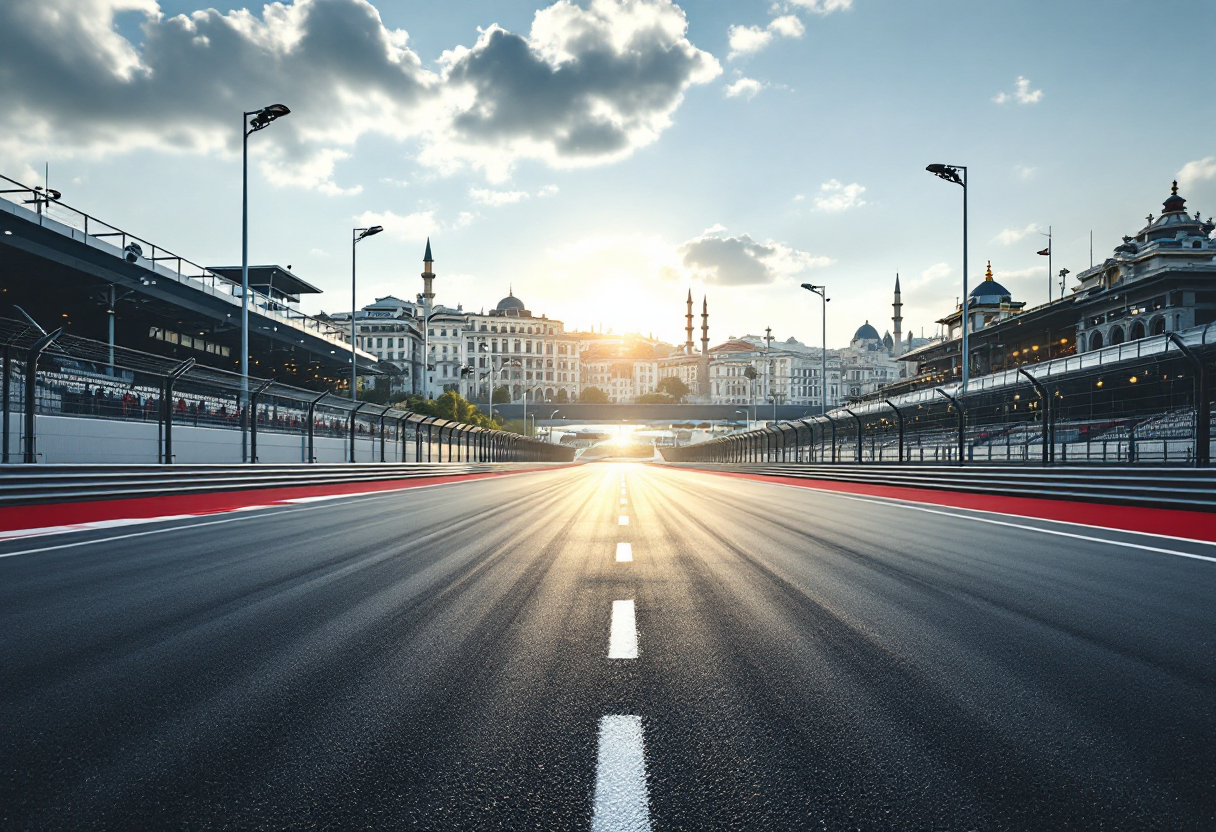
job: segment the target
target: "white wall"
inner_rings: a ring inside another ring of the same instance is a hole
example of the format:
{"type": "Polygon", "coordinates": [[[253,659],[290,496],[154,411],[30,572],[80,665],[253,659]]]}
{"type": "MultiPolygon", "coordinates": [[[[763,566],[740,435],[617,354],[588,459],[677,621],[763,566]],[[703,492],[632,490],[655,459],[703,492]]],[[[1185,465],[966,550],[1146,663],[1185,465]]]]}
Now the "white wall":
{"type": "MultiPolygon", "coordinates": [[[[158,426],[156,422],[128,421],[38,415],[36,425],[38,461],[43,463],[128,464],[156,464],[158,460],[158,426]]],[[[173,450],[176,463],[241,463],[241,433],[235,430],[175,425],[173,429],[173,450]]],[[[258,433],[258,458],[262,463],[298,463],[307,461],[307,437],[302,435],[274,433],[263,430],[258,433]]],[[[317,462],[347,462],[349,439],[316,436],[314,441],[317,462]]],[[[22,414],[10,413],[10,462],[21,462],[24,445],[21,438],[22,414]]],[[[379,438],[356,437],[356,462],[379,462],[379,438]]],[[[407,440],[402,461],[400,443],[391,442],[391,436],[385,443],[385,462],[414,461],[414,443],[407,440]]]]}

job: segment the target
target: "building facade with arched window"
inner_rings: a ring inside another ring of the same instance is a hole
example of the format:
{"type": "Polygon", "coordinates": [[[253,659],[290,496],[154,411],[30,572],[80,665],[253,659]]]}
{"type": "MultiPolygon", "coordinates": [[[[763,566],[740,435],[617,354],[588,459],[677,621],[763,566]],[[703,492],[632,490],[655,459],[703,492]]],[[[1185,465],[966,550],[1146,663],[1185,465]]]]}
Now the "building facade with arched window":
{"type": "MultiPolygon", "coordinates": [[[[989,279],[971,292],[969,362],[972,377],[1009,369],[1079,352],[1083,353],[1148,337],[1216,323],[1216,241],[1212,237],[1216,222],[1197,213],[1189,214],[1175,182],[1159,216],[1149,214],[1145,224],[1135,235],[1125,236],[1104,261],[1080,272],[1070,293],[1034,308],[1025,308],[989,279]]],[[[887,395],[959,380],[961,365],[961,310],[939,321],[949,327],[948,334],[900,357],[916,366],[908,379],[883,389],[887,395]]]]}

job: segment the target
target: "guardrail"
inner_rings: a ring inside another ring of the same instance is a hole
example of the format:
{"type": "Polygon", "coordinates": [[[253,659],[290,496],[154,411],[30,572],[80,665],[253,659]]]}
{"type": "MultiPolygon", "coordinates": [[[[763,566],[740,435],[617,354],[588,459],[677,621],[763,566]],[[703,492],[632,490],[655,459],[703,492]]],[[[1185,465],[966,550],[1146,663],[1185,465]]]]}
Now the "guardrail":
{"type": "Polygon", "coordinates": [[[110,465],[48,465],[38,466],[10,465],[0,466],[0,508],[73,502],[162,497],[174,495],[192,495],[289,487],[308,487],[480,474],[517,472],[550,467],[542,463],[499,463],[495,464],[396,464],[351,466],[347,464],[308,464],[252,467],[241,465],[180,465],[168,470],[162,466],[110,465]]]}
{"type": "MultiPolygon", "coordinates": [[[[128,461],[156,460],[166,464],[175,463],[174,428],[196,427],[215,429],[251,463],[274,464],[275,459],[259,460],[259,438],[298,437],[304,461],[318,461],[318,436],[343,440],[345,461],[355,463],[357,446],[364,445],[364,461],[465,462],[528,462],[573,460],[573,450],[504,431],[457,422],[321,391],[301,389],[267,379],[251,378],[246,393],[240,376],[188,360],[183,362],[55,332],[46,335],[33,324],[0,318],[0,418],[0,463],[40,461],[38,416],[59,416],[125,423],[149,423],[145,455],[128,461]],[[19,435],[13,437],[10,422],[19,416],[19,435]]],[[[227,461],[224,456],[211,456],[194,462],[227,461]]],[[[94,455],[91,461],[111,461],[94,455]]]]}
{"type": "Polygon", "coordinates": [[[972,380],[965,392],[956,383],[872,401],[856,402],[821,416],[772,423],[757,429],[683,447],[661,449],[666,461],[726,463],[799,462],[841,463],[931,462],[950,464],[1032,462],[1046,464],[1085,462],[1210,464],[1213,427],[1211,365],[1216,356],[1216,324],[1141,340],[1135,350],[1113,352],[1108,356],[1086,354],[1029,365],[972,380]]]}
{"type": "Polygon", "coordinates": [[[845,482],[940,491],[969,492],[1011,497],[1052,499],[1216,512],[1216,470],[1124,466],[1031,468],[1019,466],[978,466],[970,468],[946,467],[928,469],[922,466],[896,465],[729,465],[677,463],[674,467],[814,480],[845,482]]]}

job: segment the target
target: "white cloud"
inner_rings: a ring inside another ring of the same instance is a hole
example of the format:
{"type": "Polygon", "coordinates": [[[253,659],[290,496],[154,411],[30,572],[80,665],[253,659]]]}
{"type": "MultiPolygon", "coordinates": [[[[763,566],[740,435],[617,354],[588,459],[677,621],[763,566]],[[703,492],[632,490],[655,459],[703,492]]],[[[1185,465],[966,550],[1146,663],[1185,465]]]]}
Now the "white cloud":
{"type": "Polygon", "coordinates": [[[856,183],[845,185],[834,179],[820,185],[820,195],[815,197],[814,201],[816,210],[831,212],[839,212],[863,206],[867,203],[860,198],[867,188],[856,183]]]}
{"type": "Polygon", "coordinates": [[[1014,172],[1021,180],[1028,180],[1033,177],[1037,171],[1037,167],[1021,164],[1017,164],[1014,168],[1014,172]]]}
{"type": "Polygon", "coordinates": [[[396,238],[409,242],[418,242],[444,227],[436,218],[434,210],[416,212],[405,216],[398,215],[391,211],[381,212],[364,212],[356,217],[355,221],[359,227],[383,226],[385,232],[396,238]]]}
{"type": "Polygon", "coordinates": [[[800,202],[805,200],[805,194],[797,194],[793,197],[793,201],[800,202]]]}
{"type": "Polygon", "coordinates": [[[238,154],[241,140],[231,124],[240,107],[282,100],[293,113],[254,139],[265,171],[276,183],[313,188],[336,195],[356,193],[359,187],[334,182],[335,167],[365,134],[418,143],[417,159],[445,173],[471,167],[500,182],[520,159],[535,159],[558,169],[616,161],[653,142],[669,127],[688,87],[709,82],[722,71],[717,59],[688,42],[686,14],[670,0],[587,0],[585,7],[561,0],[537,12],[526,37],[489,26],[472,46],[447,50],[433,71],[409,48],[407,32],[385,27],[376,8],[364,0],[292,0],[264,5],[261,12],[203,10],[167,17],[153,0],[42,0],[0,4],[0,163],[39,156],[51,145],[63,156],[97,157],[150,149],[171,153],[238,154]],[[142,13],[141,43],[128,42],[115,25],[116,14],[142,13]]]}
{"type": "Polygon", "coordinates": [[[537,192],[536,197],[543,198],[553,196],[559,193],[560,189],[557,185],[553,184],[545,185],[537,192]]]}
{"type": "Polygon", "coordinates": [[[742,285],[765,284],[792,277],[809,269],[828,266],[833,262],[830,258],[810,254],[771,240],[761,243],[746,234],[738,236],[726,236],[725,229],[717,225],[707,233],[688,241],[679,248],[684,270],[708,284],[725,285],[742,285]]]}
{"type": "Polygon", "coordinates": [[[1030,81],[1019,75],[1015,82],[1015,88],[1012,93],[1002,92],[997,94],[992,100],[1000,105],[1013,100],[1022,105],[1038,103],[1043,95],[1043,90],[1030,90],[1030,81]]]}
{"type": "Polygon", "coordinates": [[[766,27],[734,25],[728,28],[728,40],[730,48],[729,60],[760,51],[767,47],[775,37],[800,38],[805,32],[805,28],[800,19],[793,15],[784,15],[773,19],[766,27]]]}
{"type": "Polygon", "coordinates": [[[805,32],[805,26],[798,17],[793,15],[784,15],[776,18],[769,23],[768,30],[779,36],[791,38],[801,38],[805,32]]]}
{"type": "Polygon", "coordinates": [[[738,25],[729,27],[728,34],[728,40],[730,48],[728,59],[732,60],[740,56],[760,51],[769,45],[773,38],[773,34],[767,30],[756,26],[745,26],[738,25]]]}
{"type": "Polygon", "coordinates": [[[765,84],[757,80],[745,77],[742,77],[724,88],[725,95],[732,98],[737,97],[745,97],[750,99],[764,89],[765,84]]]}
{"type": "Polygon", "coordinates": [[[836,11],[842,11],[851,9],[853,0],[789,0],[789,2],[796,6],[820,15],[826,15],[836,11]]]}
{"type": "Polygon", "coordinates": [[[1020,241],[1038,230],[1037,224],[1030,224],[1024,228],[1018,229],[1004,229],[993,239],[1003,245],[1011,245],[1020,241]]]}
{"type": "Polygon", "coordinates": [[[910,289],[923,289],[944,281],[952,275],[953,271],[952,267],[944,262],[938,262],[924,269],[919,276],[906,284],[910,289]]]}
{"type": "Polygon", "coordinates": [[[495,207],[517,203],[530,197],[529,193],[525,191],[501,191],[479,188],[471,188],[469,193],[473,200],[481,204],[495,207]]]}
{"type": "Polygon", "coordinates": [[[1211,180],[1216,177],[1216,156],[1209,156],[1201,159],[1188,162],[1177,173],[1176,178],[1180,186],[1184,188],[1192,186],[1201,181],[1211,180]]]}

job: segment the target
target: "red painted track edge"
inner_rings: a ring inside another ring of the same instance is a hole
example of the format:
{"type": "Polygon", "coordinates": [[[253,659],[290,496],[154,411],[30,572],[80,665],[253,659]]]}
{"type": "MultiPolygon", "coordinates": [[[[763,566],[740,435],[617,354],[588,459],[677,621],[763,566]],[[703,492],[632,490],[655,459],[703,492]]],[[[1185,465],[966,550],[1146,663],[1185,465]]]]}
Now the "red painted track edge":
{"type": "Polygon", "coordinates": [[[1039,498],[998,496],[961,491],[943,491],[901,486],[885,486],[829,480],[697,469],[702,472],[819,490],[888,498],[939,506],[981,511],[1109,529],[1216,542],[1216,515],[1206,512],[1039,498]]]}
{"type": "Polygon", "coordinates": [[[311,497],[370,494],[386,491],[554,470],[550,467],[522,470],[356,482],[246,489],[203,493],[49,503],[0,508],[0,532],[17,531],[35,531],[46,528],[118,520],[143,520],[184,515],[207,515],[258,506],[269,506],[289,500],[311,497]]]}

